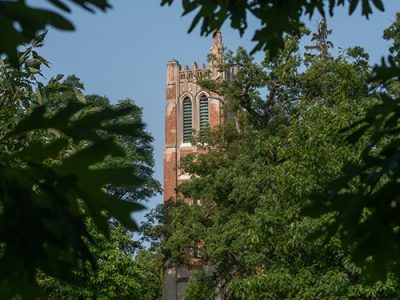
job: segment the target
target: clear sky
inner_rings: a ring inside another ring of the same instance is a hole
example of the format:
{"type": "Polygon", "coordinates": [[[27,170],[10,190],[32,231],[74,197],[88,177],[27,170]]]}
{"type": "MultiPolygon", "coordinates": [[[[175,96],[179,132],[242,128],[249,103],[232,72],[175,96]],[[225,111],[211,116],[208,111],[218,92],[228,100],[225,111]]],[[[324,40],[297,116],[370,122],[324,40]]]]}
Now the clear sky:
{"type": "MultiPolygon", "coordinates": [[[[144,110],[144,120],[154,139],[155,171],[155,176],[161,183],[163,170],[162,149],[164,141],[164,114],[166,74],[166,64],[171,58],[175,58],[183,65],[192,65],[195,60],[199,64],[206,63],[207,54],[211,45],[211,37],[200,37],[198,29],[187,35],[192,16],[181,17],[182,9],[180,0],[171,7],[160,7],[160,0],[109,0],[114,7],[106,13],[91,14],[75,7],[69,17],[76,26],[76,32],[64,32],[51,29],[45,41],[45,47],[39,52],[52,64],[51,69],[44,71],[47,79],[59,73],[67,75],[75,74],[84,82],[87,93],[94,93],[106,96],[114,102],[120,99],[131,98],[144,110]]],[[[378,62],[382,56],[387,54],[387,43],[381,39],[382,31],[394,20],[395,12],[400,10],[400,1],[389,1],[384,1],[387,10],[383,13],[376,11],[368,20],[361,18],[359,10],[352,17],[347,17],[347,8],[341,8],[335,11],[335,16],[328,20],[328,24],[333,30],[332,40],[337,48],[345,48],[357,45],[364,47],[371,57],[372,62],[378,62]]],[[[251,41],[252,31],[258,24],[251,19],[248,33],[242,38],[228,26],[222,28],[224,45],[233,50],[241,45],[250,50],[255,46],[251,41]]],[[[46,0],[31,0],[27,2],[33,6],[46,7],[46,0]]],[[[160,195],[150,200],[148,206],[152,207],[163,200],[160,195]]],[[[313,29],[318,19],[305,22],[313,29]]],[[[137,216],[140,220],[143,214],[137,216]]]]}

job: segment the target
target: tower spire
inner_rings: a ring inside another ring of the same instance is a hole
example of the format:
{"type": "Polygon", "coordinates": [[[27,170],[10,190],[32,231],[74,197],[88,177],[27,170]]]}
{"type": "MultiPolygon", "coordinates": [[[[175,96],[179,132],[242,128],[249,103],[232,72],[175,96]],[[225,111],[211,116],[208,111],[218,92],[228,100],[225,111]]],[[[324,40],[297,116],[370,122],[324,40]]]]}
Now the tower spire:
{"type": "Polygon", "coordinates": [[[211,50],[211,54],[218,56],[219,55],[222,53],[223,49],[222,34],[220,30],[216,30],[213,34],[213,38],[211,50]]]}
{"type": "Polygon", "coordinates": [[[220,30],[219,29],[215,31],[214,30],[212,44],[210,51],[210,53],[209,66],[212,72],[214,79],[218,74],[219,73],[217,69],[222,65],[224,61],[223,50],[222,34],[220,30]]]}

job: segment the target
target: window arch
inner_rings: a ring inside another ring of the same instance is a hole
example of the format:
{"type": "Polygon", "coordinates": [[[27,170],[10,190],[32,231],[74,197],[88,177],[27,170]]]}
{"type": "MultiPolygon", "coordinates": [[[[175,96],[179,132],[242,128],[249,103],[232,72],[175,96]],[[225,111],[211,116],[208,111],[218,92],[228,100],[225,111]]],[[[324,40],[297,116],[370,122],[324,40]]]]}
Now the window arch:
{"type": "Polygon", "coordinates": [[[183,142],[190,142],[191,137],[192,133],[192,104],[191,100],[187,97],[183,100],[183,142]]]}
{"type": "Polygon", "coordinates": [[[203,130],[209,127],[209,102],[207,96],[203,95],[200,97],[199,106],[199,116],[200,128],[200,132],[205,131],[203,130]]]}

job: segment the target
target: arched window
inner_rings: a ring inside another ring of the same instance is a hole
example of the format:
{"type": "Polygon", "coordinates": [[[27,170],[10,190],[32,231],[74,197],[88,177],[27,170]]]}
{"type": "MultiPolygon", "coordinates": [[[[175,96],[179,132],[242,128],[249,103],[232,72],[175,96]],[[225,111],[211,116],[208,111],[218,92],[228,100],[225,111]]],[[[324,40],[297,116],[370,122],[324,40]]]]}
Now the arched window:
{"type": "Polygon", "coordinates": [[[200,132],[205,131],[203,130],[209,127],[209,106],[208,99],[205,95],[201,96],[199,104],[199,112],[200,128],[200,132]]]}
{"type": "Polygon", "coordinates": [[[190,142],[191,137],[192,133],[192,104],[191,100],[187,97],[183,100],[183,142],[190,142]]]}

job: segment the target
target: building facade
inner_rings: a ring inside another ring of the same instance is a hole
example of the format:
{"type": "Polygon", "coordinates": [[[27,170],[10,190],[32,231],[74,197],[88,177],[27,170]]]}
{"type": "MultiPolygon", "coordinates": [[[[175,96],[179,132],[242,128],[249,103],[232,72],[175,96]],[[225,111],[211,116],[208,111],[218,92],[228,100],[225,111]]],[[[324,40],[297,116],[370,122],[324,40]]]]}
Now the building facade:
{"type": "MultiPolygon", "coordinates": [[[[197,133],[206,128],[214,128],[224,122],[223,99],[218,95],[204,89],[197,84],[198,78],[207,74],[213,79],[227,79],[231,75],[220,68],[223,61],[223,45],[221,32],[217,31],[213,36],[212,46],[210,50],[211,58],[207,68],[204,63],[200,68],[195,62],[192,67],[182,67],[176,59],[169,61],[167,65],[166,99],[165,110],[165,142],[163,154],[164,158],[164,201],[176,201],[179,196],[176,191],[176,187],[183,182],[190,179],[190,175],[184,172],[180,165],[180,160],[188,154],[199,151],[196,146],[191,144],[192,133],[197,133]]],[[[173,266],[166,264],[164,272],[163,295],[163,300],[182,300],[186,285],[192,272],[184,266],[173,266]]]]}

